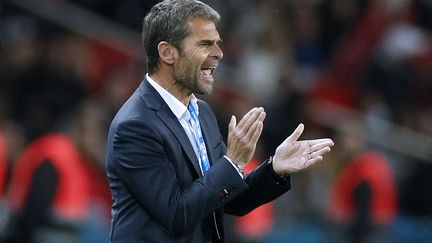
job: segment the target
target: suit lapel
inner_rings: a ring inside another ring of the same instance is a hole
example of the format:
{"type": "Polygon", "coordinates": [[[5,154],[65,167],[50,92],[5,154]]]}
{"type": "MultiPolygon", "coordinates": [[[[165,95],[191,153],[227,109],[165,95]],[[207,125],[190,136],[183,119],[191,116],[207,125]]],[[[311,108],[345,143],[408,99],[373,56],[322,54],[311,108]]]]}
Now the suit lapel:
{"type": "Polygon", "coordinates": [[[174,135],[180,144],[185,153],[192,165],[197,175],[201,176],[201,170],[199,166],[199,162],[192,146],[189,139],[180,123],[168,106],[154,88],[149,84],[147,80],[144,80],[140,88],[141,96],[149,108],[156,109],[156,114],[159,118],[174,135]]]}
{"type": "Polygon", "coordinates": [[[192,146],[183,128],[177,119],[173,114],[167,112],[171,112],[168,107],[166,108],[170,111],[165,111],[161,110],[157,112],[157,115],[161,120],[171,131],[175,136],[181,145],[187,156],[191,162],[195,170],[198,175],[201,175],[201,171],[199,166],[199,162],[194,151],[192,146]]]}

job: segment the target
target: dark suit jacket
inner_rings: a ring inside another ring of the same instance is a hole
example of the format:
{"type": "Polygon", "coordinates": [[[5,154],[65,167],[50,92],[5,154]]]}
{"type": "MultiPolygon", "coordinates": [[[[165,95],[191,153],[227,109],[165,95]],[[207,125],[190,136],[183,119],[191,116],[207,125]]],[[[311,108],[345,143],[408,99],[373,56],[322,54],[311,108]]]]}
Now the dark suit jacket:
{"type": "Polygon", "coordinates": [[[118,112],[111,125],[108,137],[106,160],[107,172],[113,200],[112,213],[111,242],[223,242],[223,212],[238,215],[243,215],[260,205],[274,199],[291,188],[289,180],[280,180],[273,171],[270,164],[266,163],[242,179],[236,170],[223,156],[227,149],[221,137],[215,116],[208,104],[203,101],[198,101],[201,125],[211,165],[205,176],[201,176],[197,158],[186,134],[178,120],[158,93],[145,79],[139,87],[118,112]]]}

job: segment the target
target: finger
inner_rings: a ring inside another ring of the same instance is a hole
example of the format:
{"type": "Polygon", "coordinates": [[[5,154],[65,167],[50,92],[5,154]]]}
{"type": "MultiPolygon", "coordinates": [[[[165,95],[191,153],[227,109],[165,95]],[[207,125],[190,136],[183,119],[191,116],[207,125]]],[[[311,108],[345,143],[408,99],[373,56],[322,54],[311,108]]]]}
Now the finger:
{"type": "Polygon", "coordinates": [[[304,130],[304,125],[301,123],[300,123],[293,133],[283,142],[287,142],[291,143],[298,140],[299,136],[300,137],[304,130]]]}
{"type": "Polygon", "coordinates": [[[306,140],[310,146],[313,146],[317,144],[324,143],[329,144],[329,146],[333,146],[334,144],[334,143],[331,139],[327,138],[322,138],[324,139],[307,140],[306,140]]]}
{"type": "Polygon", "coordinates": [[[320,149],[311,153],[310,154],[310,158],[321,157],[325,154],[329,152],[330,152],[331,148],[329,147],[324,147],[320,149]]]}
{"type": "Polygon", "coordinates": [[[251,126],[259,119],[263,112],[264,114],[264,110],[261,106],[260,108],[257,108],[248,118],[245,122],[243,126],[241,126],[247,130],[250,129],[251,126]]]}
{"type": "Polygon", "coordinates": [[[333,146],[333,142],[331,141],[323,141],[320,143],[318,143],[310,147],[310,151],[313,152],[321,149],[325,147],[331,147],[333,146]]]}
{"type": "MultiPolygon", "coordinates": [[[[258,122],[257,124],[256,122],[256,127],[253,131],[249,140],[250,140],[250,143],[256,145],[257,142],[262,132],[263,128],[263,124],[262,122],[258,122]]],[[[251,130],[252,132],[252,129],[251,130]]]]}
{"type": "Polygon", "coordinates": [[[244,130],[246,134],[249,129],[250,131],[252,125],[256,122],[263,119],[262,114],[264,113],[263,108],[258,108],[246,119],[243,118],[239,123],[238,128],[244,130]],[[240,124],[241,123],[243,124],[240,124]]]}
{"type": "Polygon", "coordinates": [[[307,161],[306,160],[305,167],[306,168],[307,168],[323,160],[323,157],[322,156],[319,156],[312,158],[307,161]]]}
{"type": "Polygon", "coordinates": [[[230,134],[234,129],[236,125],[236,117],[233,115],[232,114],[230,121],[228,125],[228,133],[230,134]]]}
{"type": "Polygon", "coordinates": [[[258,117],[256,121],[252,124],[250,128],[247,132],[245,136],[246,139],[251,139],[252,137],[255,133],[258,128],[258,126],[261,126],[261,130],[262,129],[264,118],[265,120],[266,114],[265,112],[261,112],[258,117]]]}
{"type": "Polygon", "coordinates": [[[246,113],[241,119],[238,124],[238,126],[242,127],[247,120],[255,113],[258,108],[256,107],[253,108],[246,113]]]}

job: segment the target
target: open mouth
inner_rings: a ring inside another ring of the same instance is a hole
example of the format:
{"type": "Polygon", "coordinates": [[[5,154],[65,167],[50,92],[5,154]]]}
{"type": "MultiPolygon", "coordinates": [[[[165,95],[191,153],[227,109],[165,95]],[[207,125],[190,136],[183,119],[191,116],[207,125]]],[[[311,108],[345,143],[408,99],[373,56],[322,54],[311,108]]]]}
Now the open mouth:
{"type": "Polygon", "coordinates": [[[205,67],[201,68],[201,75],[206,78],[212,78],[214,72],[216,68],[217,67],[205,67]]]}

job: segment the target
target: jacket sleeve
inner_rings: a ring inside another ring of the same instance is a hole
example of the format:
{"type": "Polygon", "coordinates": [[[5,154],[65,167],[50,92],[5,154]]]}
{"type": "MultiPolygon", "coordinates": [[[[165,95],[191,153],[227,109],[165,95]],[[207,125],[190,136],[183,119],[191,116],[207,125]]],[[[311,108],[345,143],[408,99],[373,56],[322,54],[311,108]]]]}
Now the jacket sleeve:
{"type": "Polygon", "coordinates": [[[226,213],[238,216],[242,216],[248,213],[254,209],[277,198],[284,193],[291,189],[290,177],[281,178],[273,171],[271,163],[266,159],[260,166],[250,173],[245,176],[245,181],[248,185],[248,189],[243,192],[237,197],[225,206],[225,211],[226,213]]]}
{"type": "Polygon", "coordinates": [[[225,158],[221,158],[212,166],[205,176],[193,181],[191,185],[186,188],[180,185],[172,160],[185,158],[168,158],[166,151],[167,146],[174,146],[169,143],[178,143],[178,141],[170,141],[163,137],[158,129],[149,122],[134,120],[127,120],[113,128],[112,159],[110,166],[114,172],[132,195],[150,215],[174,235],[181,235],[191,231],[207,216],[213,211],[220,208],[247,189],[248,185],[241,178],[225,158]]]}

